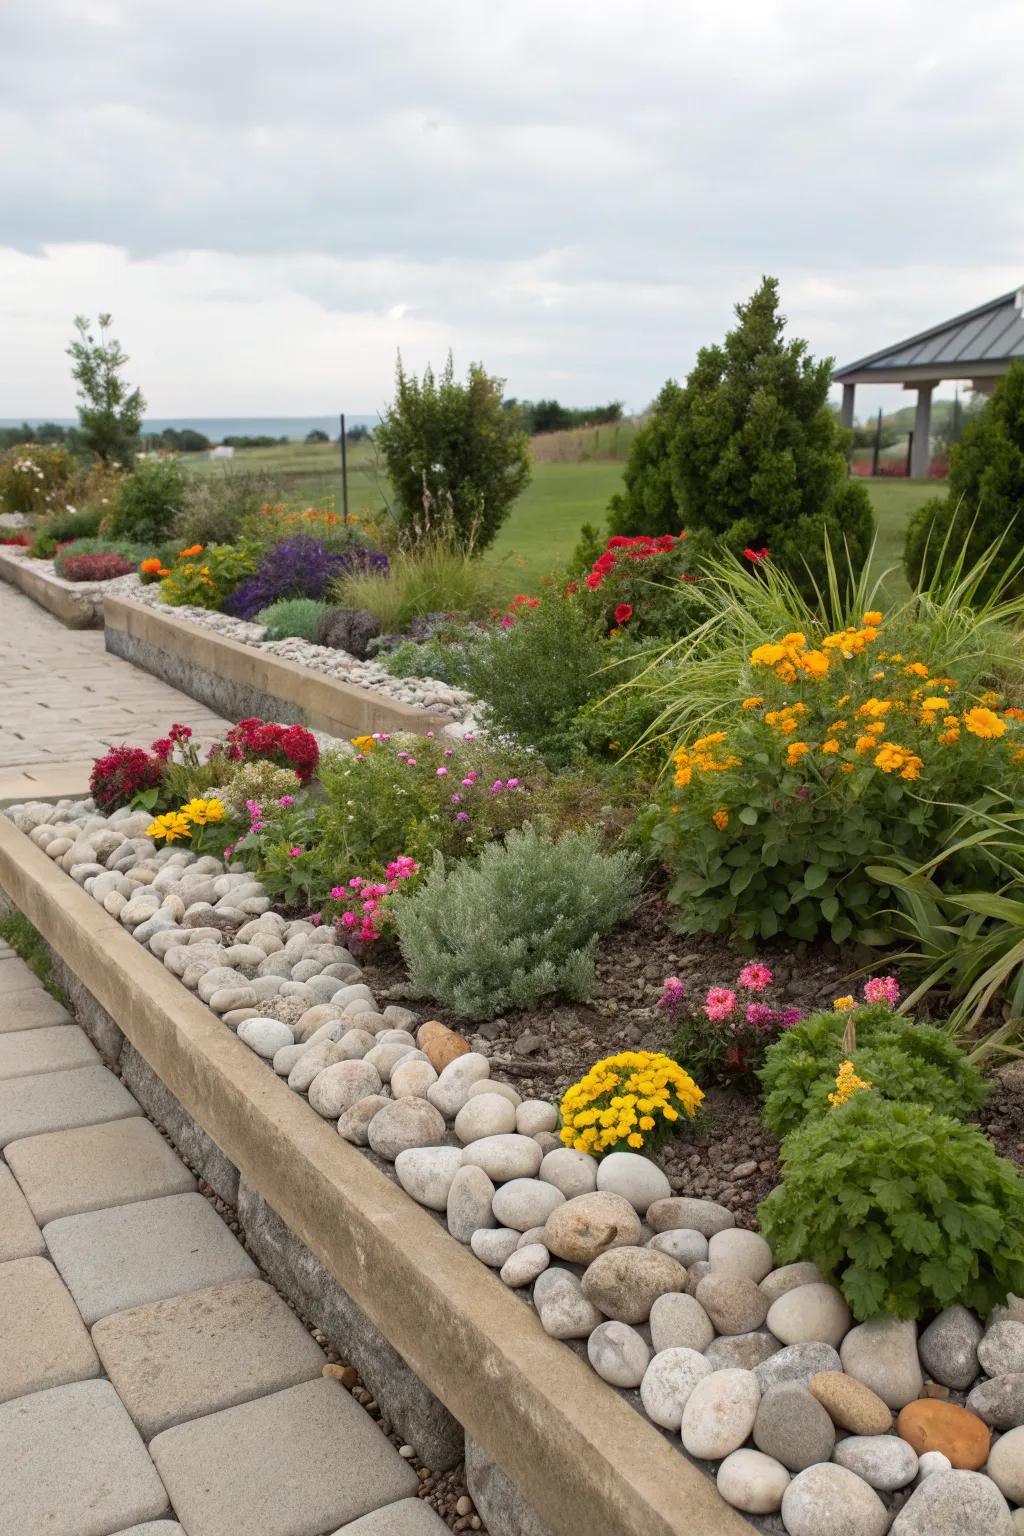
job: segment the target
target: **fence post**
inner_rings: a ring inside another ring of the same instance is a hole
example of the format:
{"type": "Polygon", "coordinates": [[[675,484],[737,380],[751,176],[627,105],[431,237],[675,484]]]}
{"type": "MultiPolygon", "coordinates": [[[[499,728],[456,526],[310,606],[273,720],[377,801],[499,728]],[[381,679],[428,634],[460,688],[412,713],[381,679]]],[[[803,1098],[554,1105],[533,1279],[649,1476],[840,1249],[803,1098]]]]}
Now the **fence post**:
{"type": "Polygon", "coordinates": [[[347,456],[345,414],[340,413],[340,452],[343,513],[347,528],[348,520],[347,456]]]}
{"type": "Polygon", "coordinates": [[[914,434],[914,430],[910,429],[908,433],[908,437],[906,461],[906,474],[907,478],[911,478],[911,470],[913,450],[914,434]]]}

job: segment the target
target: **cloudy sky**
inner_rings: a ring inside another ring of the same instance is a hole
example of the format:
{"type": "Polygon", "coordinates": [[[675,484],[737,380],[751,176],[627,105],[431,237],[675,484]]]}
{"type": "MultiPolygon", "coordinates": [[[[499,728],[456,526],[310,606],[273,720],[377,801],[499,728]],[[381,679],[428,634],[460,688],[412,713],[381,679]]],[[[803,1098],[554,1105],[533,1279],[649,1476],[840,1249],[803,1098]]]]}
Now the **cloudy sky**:
{"type": "MultiPolygon", "coordinates": [[[[1018,131],[1024,9],[1019,0],[865,0],[828,7],[815,0],[519,0],[508,6],[462,0],[244,0],[3,0],[0,32],[0,416],[72,415],[75,406],[64,353],[73,314],[110,310],[154,416],[374,412],[387,400],[397,347],[416,369],[453,349],[458,368],[478,358],[516,394],[585,404],[617,396],[642,409],[668,375],[684,376],[701,344],[717,339],[764,271],[780,277],[784,311],[815,352],[847,361],[1024,283],[1024,143],[1018,131]]],[[[893,390],[863,392],[863,408],[910,401],[893,390]]]]}

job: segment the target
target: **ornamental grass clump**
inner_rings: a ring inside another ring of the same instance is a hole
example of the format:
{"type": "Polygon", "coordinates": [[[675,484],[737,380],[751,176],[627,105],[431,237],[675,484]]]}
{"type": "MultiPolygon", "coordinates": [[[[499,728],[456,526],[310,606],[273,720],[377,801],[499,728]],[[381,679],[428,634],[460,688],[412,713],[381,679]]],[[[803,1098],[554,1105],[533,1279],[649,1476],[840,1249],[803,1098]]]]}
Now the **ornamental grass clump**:
{"type": "Polygon", "coordinates": [[[625,1052],[599,1060],[579,1082],[571,1086],[562,1097],[560,1138],[564,1145],[598,1158],[615,1151],[652,1153],[687,1122],[693,1120],[705,1095],[681,1065],[665,1055],[647,1052],[625,1052]]]}
{"type": "Polygon", "coordinates": [[[594,951],[601,935],[609,930],[630,905],[638,888],[633,857],[625,852],[602,853],[597,832],[567,833],[556,841],[530,824],[485,847],[478,857],[449,864],[439,854],[419,889],[396,906],[396,923],[401,950],[416,990],[466,1018],[490,1018],[506,1010],[529,1008],[545,997],[585,998],[594,982],[594,951]]]}
{"type": "Polygon", "coordinates": [[[944,1032],[891,1013],[884,1002],[850,1009],[842,1008],[816,1013],[794,1026],[768,1050],[759,1077],[764,1094],[763,1119],[770,1132],[783,1137],[826,1110],[842,1062],[850,1062],[859,1076],[872,1082],[875,1095],[888,1100],[921,1104],[956,1119],[968,1119],[984,1102],[991,1086],[944,1032]],[[852,1023],[855,1045],[846,1045],[852,1023]]]}
{"type": "Polygon", "coordinates": [[[922,1103],[893,1102],[881,1096],[884,1083],[877,1079],[845,1096],[840,1085],[833,1085],[834,1096],[845,1100],[812,1115],[782,1143],[782,1182],[758,1208],[759,1224],[778,1265],[809,1260],[840,1287],[859,1322],[881,1314],[917,1319],[959,1303],[983,1317],[1024,1286],[1024,1185],[1012,1164],[999,1156],[982,1132],[922,1103]]]}

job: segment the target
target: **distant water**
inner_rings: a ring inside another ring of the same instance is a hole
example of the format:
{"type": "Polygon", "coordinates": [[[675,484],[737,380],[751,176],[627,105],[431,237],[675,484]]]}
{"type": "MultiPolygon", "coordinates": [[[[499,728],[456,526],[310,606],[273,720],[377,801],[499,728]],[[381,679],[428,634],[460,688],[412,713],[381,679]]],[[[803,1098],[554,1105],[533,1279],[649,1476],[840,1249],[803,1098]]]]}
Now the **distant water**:
{"type": "MultiPolygon", "coordinates": [[[[289,417],[189,417],[169,418],[147,417],[143,423],[143,433],[159,433],[168,428],[179,430],[190,428],[203,434],[213,442],[222,441],[225,436],[250,436],[265,435],[302,441],[311,430],[319,429],[335,440],[339,434],[339,417],[335,414],[327,416],[289,417]]],[[[76,425],[76,418],[54,417],[0,418],[0,426],[21,426],[23,421],[34,427],[46,421],[65,426],[76,425]]],[[[376,415],[346,413],[346,428],[357,425],[376,426],[378,419],[376,415]]]]}

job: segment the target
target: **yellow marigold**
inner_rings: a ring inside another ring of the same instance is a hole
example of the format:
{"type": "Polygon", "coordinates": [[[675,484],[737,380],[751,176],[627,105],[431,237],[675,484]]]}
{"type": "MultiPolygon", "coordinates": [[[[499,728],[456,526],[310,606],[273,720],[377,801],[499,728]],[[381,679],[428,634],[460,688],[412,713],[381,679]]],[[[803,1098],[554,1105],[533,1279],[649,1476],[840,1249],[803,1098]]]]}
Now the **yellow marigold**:
{"type": "Polygon", "coordinates": [[[878,681],[884,679],[886,675],[884,669],[873,672],[871,675],[872,680],[878,681]]]}
{"type": "Polygon", "coordinates": [[[921,702],[920,706],[922,713],[937,713],[946,710],[949,704],[949,700],[945,696],[935,695],[924,698],[921,702]]]}
{"type": "Polygon", "coordinates": [[[937,739],[940,745],[952,745],[959,741],[960,735],[959,727],[947,729],[940,733],[937,739]]]}
{"type": "Polygon", "coordinates": [[[799,656],[796,664],[799,670],[813,678],[821,678],[827,675],[830,665],[828,656],[821,650],[812,649],[806,651],[799,656]]]}
{"type": "Polygon", "coordinates": [[[193,824],[199,826],[219,822],[224,819],[225,811],[222,801],[217,798],[194,798],[180,808],[180,814],[193,824]]]}
{"type": "Polygon", "coordinates": [[[962,717],[964,725],[969,732],[982,739],[996,739],[1005,734],[1007,727],[1005,721],[988,708],[980,706],[965,711],[962,717]]]}
{"type": "Polygon", "coordinates": [[[877,746],[877,741],[873,735],[864,734],[858,737],[854,744],[854,749],[858,756],[866,755],[867,752],[874,750],[877,746]]]}
{"type": "Polygon", "coordinates": [[[928,668],[922,663],[918,662],[907,664],[903,669],[904,675],[925,678],[929,676],[928,668]]]}
{"type": "Polygon", "coordinates": [[[902,746],[891,742],[884,742],[874,759],[874,765],[887,774],[898,773],[901,778],[911,780],[918,778],[923,764],[921,758],[902,746]]]}
{"type": "Polygon", "coordinates": [[[720,806],[713,814],[711,819],[718,830],[723,832],[729,827],[729,815],[727,810],[724,806],[720,806]]]}
{"type": "Polygon", "coordinates": [[[881,625],[883,621],[883,613],[880,611],[872,610],[865,612],[862,616],[862,624],[869,626],[876,627],[881,625]]]}
{"type": "Polygon", "coordinates": [[[795,667],[788,661],[782,661],[774,669],[776,677],[783,682],[787,684],[791,684],[796,680],[797,674],[795,667]]]}
{"type": "Polygon", "coordinates": [[[850,763],[844,763],[840,765],[840,770],[843,774],[850,775],[854,770],[854,764],[850,763]]]}
{"type": "Polygon", "coordinates": [[[788,745],[787,752],[787,766],[797,766],[802,758],[810,750],[807,742],[793,742],[788,745]]]}
{"type": "Polygon", "coordinates": [[[783,646],[774,642],[759,645],[751,652],[750,660],[753,665],[774,666],[785,658],[786,652],[783,646]]]}
{"type": "Polygon", "coordinates": [[[146,835],[155,840],[162,840],[170,843],[180,838],[184,839],[190,836],[190,824],[187,818],[180,812],[175,811],[166,813],[154,819],[146,830],[146,835]]]}
{"type": "Polygon", "coordinates": [[[758,696],[752,696],[742,701],[741,708],[744,710],[750,710],[758,707],[762,705],[764,701],[762,697],[758,696]]]}
{"type": "Polygon", "coordinates": [[[855,998],[851,995],[847,995],[842,997],[835,999],[833,1005],[835,1011],[847,1011],[853,1009],[857,1006],[855,998]]]}
{"type": "Polygon", "coordinates": [[[851,694],[845,694],[838,699],[837,703],[839,708],[841,708],[847,704],[851,698],[851,694]]]}
{"type": "Polygon", "coordinates": [[[832,755],[838,753],[841,749],[841,743],[833,737],[823,742],[821,748],[822,753],[826,755],[832,755]]]}
{"type": "Polygon", "coordinates": [[[847,729],[848,723],[846,720],[838,719],[831,724],[828,728],[829,733],[833,734],[841,731],[847,729]]]}
{"type": "Polygon", "coordinates": [[[857,1091],[868,1090],[872,1086],[870,1082],[860,1078],[857,1074],[851,1061],[846,1060],[841,1063],[836,1079],[836,1091],[828,1096],[829,1102],[835,1107],[847,1102],[857,1091]]]}
{"type": "Polygon", "coordinates": [[[376,749],[377,745],[375,738],[371,735],[361,735],[351,739],[351,743],[356,749],[356,750],[364,755],[376,749]]]}
{"type": "Polygon", "coordinates": [[[879,717],[885,715],[892,707],[892,701],[879,699],[872,697],[857,707],[857,715],[863,717],[879,717]]]}
{"type": "Polygon", "coordinates": [[[875,735],[884,734],[886,727],[884,721],[873,721],[864,728],[867,733],[875,735]]]}

